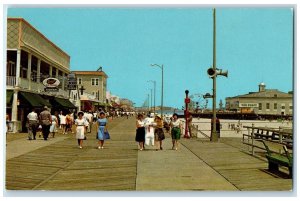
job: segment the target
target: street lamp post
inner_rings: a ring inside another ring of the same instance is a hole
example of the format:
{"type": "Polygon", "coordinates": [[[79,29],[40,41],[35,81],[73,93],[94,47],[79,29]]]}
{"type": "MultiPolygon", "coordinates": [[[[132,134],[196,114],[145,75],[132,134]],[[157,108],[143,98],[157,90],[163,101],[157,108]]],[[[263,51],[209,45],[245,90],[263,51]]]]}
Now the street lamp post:
{"type": "Polygon", "coordinates": [[[153,92],[152,91],[154,90],[150,89],[151,90],[150,103],[150,111],[152,114],[152,109],[153,105],[152,102],[153,104],[152,99],[153,95],[152,94],[153,92]]]}
{"type": "Polygon", "coordinates": [[[154,98],[153,104],[154,112],[155,114],[155,109],[156,105],[155,107],[156,92],[156,81],[150,80],[148,80],[148,82],[152,82],[154,85],[153,100],[154,98]]]}
{"type": "Polygon", "coordinates": [[[150,93],[147,94],[148,98],[148,113],[150,110],[150,101],[149,98],[150,100],[149,96],[150,98],[149,94],[150,93]]]}
{"type": "Polygon", "coordinates": [[[163,69],[163,63],[161,66],[157,64],[151,64],[151,66],[159,66],[157,67],[161,68],[162,72],[162,81],[161,96],[161,117],[163,120],[163,76],[164,78],[163,74],[164,70],[163,71],[164,67],[163,69]]]}

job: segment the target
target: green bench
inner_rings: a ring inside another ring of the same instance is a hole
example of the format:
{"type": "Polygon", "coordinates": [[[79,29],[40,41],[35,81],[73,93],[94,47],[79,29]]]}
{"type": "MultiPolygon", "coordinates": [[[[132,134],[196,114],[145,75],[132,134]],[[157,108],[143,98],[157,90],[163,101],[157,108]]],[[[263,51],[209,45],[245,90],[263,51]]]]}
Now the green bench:
{"type": "Polygon", "coordinates": [[[272,152],[263,140],[261,140],[265,147],[267,152],[266,155],[267,160],[268,158],[268,169],[271,171],[278,171],[279,169],[279,165],[283,166],[288,167],[289,171],[289,177],[292,178],[293,157],[292,156],[288,151],[286,146],[284,144],[283,148],[285,152],[285,155],[283,155],[276,153],[272,152]]]}

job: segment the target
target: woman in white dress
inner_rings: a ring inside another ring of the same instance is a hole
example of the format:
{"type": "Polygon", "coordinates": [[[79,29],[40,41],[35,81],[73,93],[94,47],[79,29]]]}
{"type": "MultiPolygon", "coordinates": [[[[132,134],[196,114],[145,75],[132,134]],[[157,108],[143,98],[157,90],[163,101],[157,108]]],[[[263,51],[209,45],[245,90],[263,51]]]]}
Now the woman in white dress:
{"type": "Polygon", "coordinates": [[[56,131],[57,133],[57,128],[58,120],[56,116],[54,115],[52,115],[52,123],[50,127],[50,133],[52,133],[53,137],[54,138],[56,131]]]}
{"type": "Polygon", "coordinates": [[[59,115],[60,123],[60,127],[62,130],[63,134],[65,134],[66,119],[66,116],[64,115],[62,111],[61,111],[59,115]]]}
{"type": "Polygon", "coordinates": [[[75,121],[76,129],[76,138],[78,141],[79,148],[82,149],[83,139],[84,141],[85,135],[85,130],[88,125],[88,122],[84,119],[86,118],[83,118],[84,113],[80,111],[79,113],[78,111],[78,117],[75,121]]]}

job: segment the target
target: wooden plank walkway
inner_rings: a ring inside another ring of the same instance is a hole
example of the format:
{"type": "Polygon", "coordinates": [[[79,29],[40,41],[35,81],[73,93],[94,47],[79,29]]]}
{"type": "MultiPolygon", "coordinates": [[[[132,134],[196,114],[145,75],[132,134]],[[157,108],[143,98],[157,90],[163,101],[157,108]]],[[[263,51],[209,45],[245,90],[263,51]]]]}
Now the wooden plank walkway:
{"type": "Polygon", "coordinates": [[[90,134],[87,135],[88,140],[84,141],[83,149],[79,149],[73,133],[73,135],[66,139],[14,158],[7,160],[6,169],[6,188],[9,190],[84,190],[135,190],[137,154],[137,147],[134,138],[134,129],[135,125],[133,120],[114,119],[110,122],[109,129],[112,139],[105,142],[104,149],[97,149],[97,141],[95,138],[95,130],[90,134]]]}
{"type": "Polygon", "coordinates": [[[214,169],[231,183],[235,186],[240,190],[245,191],[287,191],[292,190],[293,186],[293,180],[287,178],[287,174],[273,174],[268,171],[268,165],[267,161],[257,157],[254,157],[237,148],[236,143],[224,143],[220,142],[212,143],[207,140],[199,139],[189,139],[191,140],[182,139],[181,143],[202,160],[206,162],[210,167],[214,169]],[[232,147],[230,144],[236,145],[232,147]]]}
{"type": "MultiPolygon", "coordinates": [[[[103,150],[97,149],[97,141],[95,137],[95,129],[87,138],[83,145],[83,149],[78,148],[75,134],[63,135],[58,135],[59,140],[36,149],[6,160],[6,190],[66,190],[89,191],[93,190],[100,191],[109,191],[116,190],[120,191],[153,190],[193,190],[204,191],[208,190],[218,191],[230,190],[251,191],[290,191],[293,187],[293,180],[285,178],[285,174],[279,175],[267,172],[267,161],[245,153],[241,147],[245,148],[241,141],[227,139],[217,143],[212,143],[205,139],[180,139],[181,145],[178,151],[171,150],[171,141],[167,133],[167,138],[164,142],[164,151],[156,151],[148,147],[146,151],[139,152],[135,140],[135,118],[128,119],[123,118],[114,120],[109,123],[109,129],[112,139],[105,142],[103,150]],[[169,184],[177,180],[180,186],[182,182],[182,188],[169,184]],[[162,173],[157,174],[158,168],[163,168],[162,173]],[[176,178],[178,170],[181,174],[176,178]]],[[[18,138],[22,144],[28,136],[24,133],[24,140],[18,138]]],[[[15,140],[7,140],[8,146],[15,140]]]]}

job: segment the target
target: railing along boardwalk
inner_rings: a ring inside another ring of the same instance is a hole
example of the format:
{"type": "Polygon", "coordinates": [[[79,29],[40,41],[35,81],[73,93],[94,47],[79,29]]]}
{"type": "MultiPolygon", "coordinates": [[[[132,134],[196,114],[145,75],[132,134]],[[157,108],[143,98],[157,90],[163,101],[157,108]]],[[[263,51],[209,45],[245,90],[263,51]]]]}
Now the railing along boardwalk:
{"type": "Polygon", "coordinates": [[[95,128],[92,133],[87,135],[87,139],[84,143],[83,149],[79,149],[74,134],[67,139],[8,160],[6,166],[6,189],[11,190],[103,190],[135,190],[137,158],[137,147],[134,141],[134,132],[135,126],[134,121],[128,120],[114,119],[110,124],[110,128],[111,140],[107,140],[104,145],[104,149],[97,149],[97,141],[95,135],[95,128]]]}
{"type": "Polygon", "coordinates": [[[256,127],[254,125],[250,126],[244,126],[244,128],[247,128],[247,133],[243,135],[243,144],[249,145],[249,152],[251,148],[251,151],[252,155],[255,155],[255,148],[262,150],[266,149],[260,141],[262,140],[268,142],[274,149],[278,149],[274,151],[279,153],[283,150],[282,146],[284,145],[291,150],[293,149],[293,136],[292,131],[286,131],[281,128],[275,129],[276,128],[260,127],[256,127]]]}

